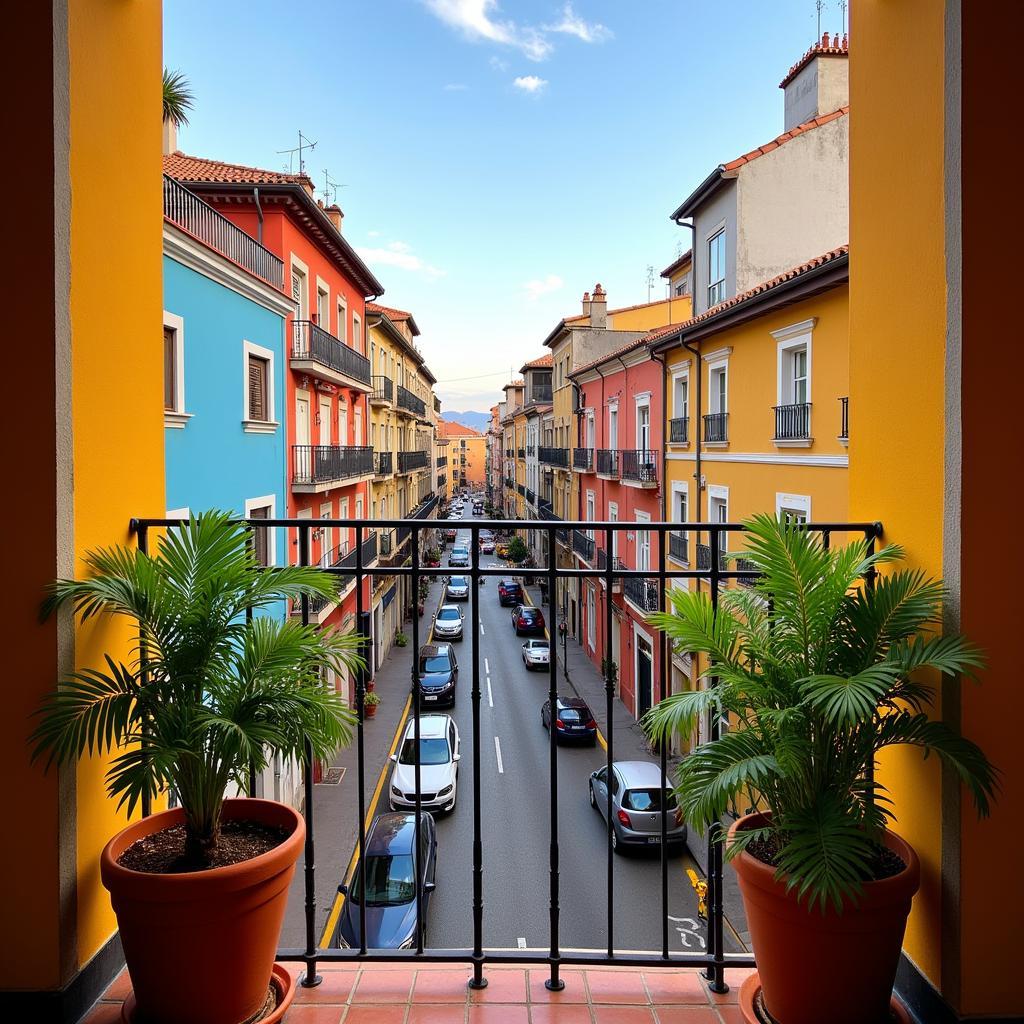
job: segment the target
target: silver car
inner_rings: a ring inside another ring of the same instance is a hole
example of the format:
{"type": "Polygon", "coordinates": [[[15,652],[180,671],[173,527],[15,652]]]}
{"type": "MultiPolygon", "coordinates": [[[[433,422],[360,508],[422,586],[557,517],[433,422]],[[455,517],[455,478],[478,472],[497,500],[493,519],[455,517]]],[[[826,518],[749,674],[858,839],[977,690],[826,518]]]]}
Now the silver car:
{"type": "MultiPolygon", "coordinates": [[[[624,761],[612,763],[612,847],[615,852],[622,853],[627,846],[658,846],[661,841],[662,816],[667,812],[666,836],[668,844],[682,844],[686,840],[687,830],[671,788],[662,789],[660,768],[657,764],[639,761],[624,761]]],[[[599,810],[603,818],[607,815],[608,793],[607,783],[608,769],[607,765],[591,774],[589,781],[589,795],[591,806],[599,810]]]]}
{"type": "Polygon", "coordinates": [[[469,597],[469,579],[465,576],[450,576],[446,585],[446,598],[450,601],[466,601],[469,597]]]}
{"type": "Polygon", "coordinates": [[[435,617],[433,632],[436,638],[446,640],[463,640],[463,614],[461,609],[453,604],[445,604],[440,607],[435,617]]]}
{"type": "Polygon", "coordinates": [[[528,670],[541,669],[547,669],[550,663],[550,656],[549,641],[545,639],[529,639],[522,646],[522,659],[528,670]]]}

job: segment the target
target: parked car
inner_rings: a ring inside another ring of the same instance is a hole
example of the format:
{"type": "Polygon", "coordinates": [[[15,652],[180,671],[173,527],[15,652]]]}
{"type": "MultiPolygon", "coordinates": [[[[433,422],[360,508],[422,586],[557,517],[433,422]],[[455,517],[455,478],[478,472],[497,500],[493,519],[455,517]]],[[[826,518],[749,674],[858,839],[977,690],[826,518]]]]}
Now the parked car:
{"type": "MultiPolygon", "coordinates": [[[[417,916],[415,861],[416,841],[415,814],[392,812],[375,816],[366,837],[365,855],[358,864],[349,885],[339,885],[339,889],[346,897],[339,920],[337,946],[359,948],[360,942],[361,876],[365,876],[366,899],[365,904],[366,946],[375,949],[409,948],[416,945],[417,916]]],[[[424,942],[430,898],[435,888],[437,840],[434,820],[430,812],[422,811],[420,819],[420,872],[424,942]]]]}
{"type": "Polygon", "coordinates": [[[494,532],[488,529],[483,529],[479,532],[479,536],[481,540],[494,540],[494,532]]]}
{"type": "MultiPolygon", "coordinates": [[[[457,797],[458,766],[461,758],[459,732],[456,724],[450,716],[443,714],[426,714],[420,716],[420,736],[419,751],[421,808],[434,812],[447,812],[454,809],[457,797]]],[[[394,764],[389,793],[390,806],[393,811],[415,808],[416,796],[415,780],[416,762],[415,722],[409,721],[399,751],[389,757],[394,764]]]]}
{"type": "Polygon", "coordinates": [[[457,539],[457,534],[458,532],[456,528],[449,527],[444,530],[445,539],[449,541],[453,541],[457,539]]]}
{"type": "Polygon", "coordinates": [[[459,544],[452,548],[449,558],[449,566],[453,568],[468,568],[470,565],[470,557],[469,548],[463,544],[459,544]]]}
{"type": "MultiPolygon", "coordinates": [[[[669,844],[682,844],[686,841],[687,829],[670,786],[662,788],[659,765],[638,760],[612,763],[612,846],[615,851],[621,853],[624,847],[660,845],[661,839],[661,824],[663,813],[666,817],[666,837],[669,844]]],[[[608,769],[607,764],[591,774],[589,781],[589,794],[591,806],[597,808],[603,817],[607,816],[608,769]]]]}
{"type": "Polygon", "coordinates": [[[549,641],[545,639],[529,639],[522,646],[522,658],[527,670],[542,669],[547,669],[550,663],[550,656],[549,641]]]}
{"type": "Polygon", "coordinates": [[[513,609],[511,619],[516,635],[543,635],[545,630],[545,623],[543,615],[540,610],[532,606],[520,604],[513,609]]]}
{"type": "MultiPolygon", "coordinates": [[[[556,742],[583,742],[594,744],[597,739],[597,724],[589,707],[581,698],[566,697],[557,699],[556,742]]],[[[551,712],[549,699],[543,705],[541,711],[541,723],[546,729],[550,728],[551,712]]]]}
{"type": "Polygon", "coordinates": [[[422,645],[419,656],[419,671],[421,702],[435,706],[454,706],[458,674],[458,667],[454,649],[450,643],[441,642],[422,645]]]}
{"type": "Polygon", "coordinates": [[[504,541],[496,543],[495,553],[500,558],[507,558],[509,549],[508,542],[504,541]]]}
{"type": "Polygon", "coordinates": [[[490,539],[485,539],[481,538],[480,543],[480,549],[483,554],[495,554],[495,542],[490,539]]]}
{"type": "Polygon", "coordinates": [[[500,578],[498,585],[498,593],[499,603],[502,607],[510,605],[517,606],[522,602],[523,596],[522,588],[517,580],[510,578],[500,578]]]}
{"type": "Polygon", "coordinates": [[[445,604],[439,608],[435,617],[433,631],[436,638],[448,640],[463,640],[463,611],[455,604],[445,604]]]}
{"type": "Polygon", "coordinates": [[[469,599],[469,578],[465,576],[450,576],[446,584],[446,599],[452,601],[464,601],[469,599]]]}

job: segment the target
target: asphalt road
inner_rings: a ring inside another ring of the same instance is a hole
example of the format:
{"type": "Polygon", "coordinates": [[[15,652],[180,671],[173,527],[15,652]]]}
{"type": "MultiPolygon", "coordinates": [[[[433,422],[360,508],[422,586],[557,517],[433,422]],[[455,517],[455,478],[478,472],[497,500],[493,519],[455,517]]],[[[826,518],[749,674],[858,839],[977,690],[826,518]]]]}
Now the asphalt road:
{"type": "MultiPolygon", "coordinates": [[[[547,672],[528,672],[520,659],[522,641],[512,630],[510,609],[499,606],[494,578],[480,586],[480,632],[472,637],[470,604],[465,605],[465,639],[455,645],[460,669],[456,706],[451,711],[460,731],[462,748],[457,805],[451,813],[438,819],[438,886],[429,906],[428,945],[439,949],[472,947],[473,840],[472,644],[480,643],[481,701],[481,786],[483,817],[484,948],[547,950],[549,941],[549,854],[550,816],[548,735],[539,718],[549,685],[547,672]]],[[[560,880],[560,942],[562,950],[607,948],[607,835],[603,817],[588,804],[588,778],[605,761],[605,750],[597,747],[558,747],[560,880]]],[[[617,951],[661,951],[661,853],[654,848],[614,857],[614,946],[617,951]]],[[[669,951],[702,951],[705,931],[697,918],[696,898],[685,871],[695,866],[686,853],[669,856],[669,951]]],[[[742,949],[727,929],[726,944],[730,952],[742,949]]],[[[617,743],[617,756],[633,758],[641,752],[624,752],[617,743]]],[[[480,555],[481,566],[497,561],[492,556],[480,555]]],[[[459,540],[470,540],[470,530],[460,529],[459,540]]],[[[464,519],[473,519],[467,503],[464,519]]]]}

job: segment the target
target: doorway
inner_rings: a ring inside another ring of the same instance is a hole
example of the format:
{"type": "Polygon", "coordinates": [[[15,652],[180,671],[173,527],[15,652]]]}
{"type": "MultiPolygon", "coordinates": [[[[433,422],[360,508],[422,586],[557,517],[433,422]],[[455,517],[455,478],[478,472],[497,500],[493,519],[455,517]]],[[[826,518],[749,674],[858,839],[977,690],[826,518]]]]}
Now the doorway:
{"type": "Polygon", "coordinates": [[[653,700],[652,686],[653,682],[653,648],[650,639],[638,632],[634,632],[635,646],[636,719],[640,719],[651,708],[653,700]]]}

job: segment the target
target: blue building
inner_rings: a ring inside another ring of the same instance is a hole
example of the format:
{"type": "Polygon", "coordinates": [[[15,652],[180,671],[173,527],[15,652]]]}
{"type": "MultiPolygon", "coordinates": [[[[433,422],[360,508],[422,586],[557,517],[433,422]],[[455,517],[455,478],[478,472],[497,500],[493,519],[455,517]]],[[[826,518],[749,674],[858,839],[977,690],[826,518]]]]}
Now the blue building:
{"type": "MultiPolygon", "coordinates": [[[[175,516],[217,508],[256,518],[286,516],[285,318],[294,306],[283,290],[283,265],[278,258],[170,177],[165,176],[163,245],[164,327],[164,385],[167,515],[175,516]]],[[[285,531],[268,529],[257,534],[257,554],[267,565],[286,562],[285,531]]]]}

